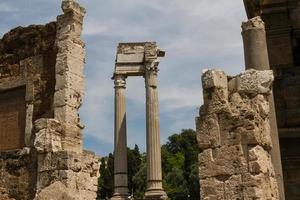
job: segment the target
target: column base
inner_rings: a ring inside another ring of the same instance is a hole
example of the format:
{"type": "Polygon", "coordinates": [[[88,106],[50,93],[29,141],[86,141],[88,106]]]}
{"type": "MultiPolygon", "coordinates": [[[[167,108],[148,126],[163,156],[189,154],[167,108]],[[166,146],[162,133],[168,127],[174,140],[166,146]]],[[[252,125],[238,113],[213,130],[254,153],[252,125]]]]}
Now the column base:
{"type": "Polygon", "coordinates": [[[125,195],[115,194],[117,195],[114,194],[111,198],[110,200],[128,200],[128,196],[130,195],[125,195]]]}
{"type": "Polygon", "coordinates": [[[145,200],[167,200],[168,198],[168,197],[165,191],[161,190],[148,190],[150,191],[146,191],[145,196],[145,200]]]}

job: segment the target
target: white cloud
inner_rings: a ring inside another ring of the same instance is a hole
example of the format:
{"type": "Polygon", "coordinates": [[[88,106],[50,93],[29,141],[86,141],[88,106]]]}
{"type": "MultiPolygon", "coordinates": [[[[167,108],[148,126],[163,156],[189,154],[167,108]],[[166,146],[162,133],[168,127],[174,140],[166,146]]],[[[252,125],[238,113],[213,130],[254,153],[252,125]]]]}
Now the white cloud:
{"type": "Polygon", "coordinates": [[[100,34],[107,33],[109,32],[109,28],[106,26],[102,26],[98,23],[96,22],[92,22],[88,21],[85,25],[84,23],[83,35],[95,35],[100,34]]]}
{"type": "Polygon", "coordinates": [[[4,2],[0,2],[0,12],[14,12],[18,10],[17,8],[10,5],[4,2]]]}

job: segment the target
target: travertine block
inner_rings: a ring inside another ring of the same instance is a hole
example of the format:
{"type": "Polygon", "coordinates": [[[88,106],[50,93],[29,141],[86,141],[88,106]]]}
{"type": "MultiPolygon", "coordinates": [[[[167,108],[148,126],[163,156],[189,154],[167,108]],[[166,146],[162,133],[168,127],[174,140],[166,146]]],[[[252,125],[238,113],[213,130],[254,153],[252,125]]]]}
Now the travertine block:
{"type": "Polygon", "coordinates": [[[117,63],[142,63],[144,59],[144,52],[140,53],[130,54],[117,54],[117,63]]]}
{"type": "Polygon", "coordinates": [[[37,151],[42,153],[45,152],[51,152],[60,151],[62,148],[61,140],[62,138],[62,129],[61,125],[57,120],[51,119],[40,119],[35,122],[35,127],[36,133],[35,135],[34,146],[37,151]]]}
{"type": "Polygon", "coordinates": [[[220,181],[219,181],[215,178],[208,178],[206,179],[200,179],[201,190],[200,195],[201,199],[206,200],[224,199],[224,182],[220,181]]]}
{"type": "Polygon", "coordinates": [[[56,91],[61,89],[68,88],[69,88],[77,92],[82,95],[84,94],[85,86],[84,77],[77,74],[75,74],[69,71],[68,71],[61,74],[57,74],[56,77],[56,84],[55,89],[56,91]]]}
{"type": "MultiPolygon", "coordinates": [[[[83,76],[84,62],[84,57],[74,57],[73,54],[69,53],[62,53],[62,54],[57,56],[56,63],[56,74],[61,74],[68,71],[72,73],[82,77],[83,76]]],[[[74,45],[76,45],[75,43],[74,45]]]]}
{"type": "Polygon", "coordinates": [[[228,86],[227,76],[223,71],[219,70],[208,70],[204,72],[202,78],[202,83],[203,89],[214,88],[212,87],[221,88],[227,88],[228,86]]]}
{"type": "Polygon", "coordinates": [[[54,106],[59,107],[67,106],[75,109],[74,112],[77,112],[77,108],[78,109],[81,107],[82,103],[82,94],[70,88],[64,88],[57,91],[56,92],[56,97],[54,101],[54,106]]]}
{"type": "Polygon", "coordinates": [[[236,77],[236,91],[243,94],[253,95],[254,96],[258,94],[270,94],[271,90],[271,86],[274,79],[272,70],[265,70],[259,71],[251,69],[252,70],[248,70],[236,77]]]}
{"type": "Polygon", "coordinates": [[[240,175],[234,175],[229,177],[224,177],[229,179],[226,180],[225,178],[224,191],[224,198],[222,198],[228,200],[239,199],[243,199],[243,188],[241,184],[242,182],[242,176],[240,175]]]}
{"type": "MultiPolygon", "coordinates": [[[[65,127],[66,123],[68,126],[72,126],[77,127],[78,122],[79,124],[79,119],[78,110],[75,108],[68,105],[64,105],[66,106],[56,107],[54,115],[55,115],[55,119],[59,120],[65,127]]],[[[67,130],[64,131],[67,132],[67,130]]]]}
{"type": "Polygon", "coordinates": [[[254,147],[250,147],[248,155],[249,165],[249,172],[253,174],[258,174],[262,173],[266,175],[273,176],[274,176],[273,166],[272,165],[271,158],[267,151],[266,151],[260,146],[258,145],[254,147]]]}
{"type": "Polygon", "coordinates": [[[199,161],[200,169],[199,167],[200,174],[200,178],[212,177],[223,176],[230,176],[238,173],[239,174],[246,172],[247,168],[247,164],[245,158],[244,159],[243,154],[242,147],[240,146],[221,146],[223,147],[212,149],[207,149],[203,151],[203,152],[199,154],[199,161]]]}
{"type": "Polygon", "coordinates": [[[220,130],[217,117],[216,115],[212,115],[207,121],[204,121],[199,118],[198,117],[196,126],[199,134],[197,136],[198,143],[200,148],[202,149],[213,148],[219,147],[221,144],[221,140],[220,130]]]}

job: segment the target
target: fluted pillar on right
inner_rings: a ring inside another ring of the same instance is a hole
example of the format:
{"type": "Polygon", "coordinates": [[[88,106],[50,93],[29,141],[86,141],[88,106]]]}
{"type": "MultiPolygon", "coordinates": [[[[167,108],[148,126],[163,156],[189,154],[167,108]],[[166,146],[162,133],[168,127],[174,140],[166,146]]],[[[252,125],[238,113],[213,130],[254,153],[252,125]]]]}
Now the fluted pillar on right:
{"type": "Polygon", "coordinates": [[[158,98],[157,85],[157,74],[158,70],[157,66],[159,62],[155,61],[146,67],[145,77],[146,97],[146,121],[147,155],[147,190],[145,194],[145,200],[156,200],[167,199],[167,196],[162,186],[162,178],[161,155],[160,137],[159,116],[158,98]]]}
{"type": "MultiPolygon", "coordinates": [[[[270,69],[268,53],[266,35],[264,22],[262,20],[260,16],[253,18],[246,22],[242,22],[242,32],[244,48],[245,66],[246,70],[250,69],[263,70],[268,70],[270,69]]],[[[274,168],[279,189],[280,195],[280,199],[285,200],[283,179],[282,168],[280,150],[278,130],[277,126],[276,115],[273,93],[269,94],[270,110],[270,122],[272,143],[273,147],[271,151],[271,155],[274,168]]]]}

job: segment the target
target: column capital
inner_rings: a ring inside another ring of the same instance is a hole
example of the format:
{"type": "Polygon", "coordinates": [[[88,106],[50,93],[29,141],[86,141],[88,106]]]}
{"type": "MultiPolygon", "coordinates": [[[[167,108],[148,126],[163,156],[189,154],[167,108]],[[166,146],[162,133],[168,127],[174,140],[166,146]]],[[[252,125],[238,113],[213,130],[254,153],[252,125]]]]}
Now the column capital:
{"type": "Polygon", "coordinates": [[[148,88],[146,87],[151,87],[156,88],[157,86],[157,76],[159,69],[158,71],[158,67],[159,61],[157,60],[151,63],[147,64],[146,63],[145,80],[145,87],[148,88]]]}
{"type": "Polygon", "coordinates": [[[158,67],[159,63],[160,63],[158,59],[156,59],[151,62],[145,64],[145,68],[146,72],[149,71],[153,71],[157,73],[159,71],[158,67]]]}
{"type": "Polygon", "coordinates": [[[114,80],[115,89],[116,88],[126,88],[126,77],[125,75],[115,74],[113,78],[114,80]]]}

